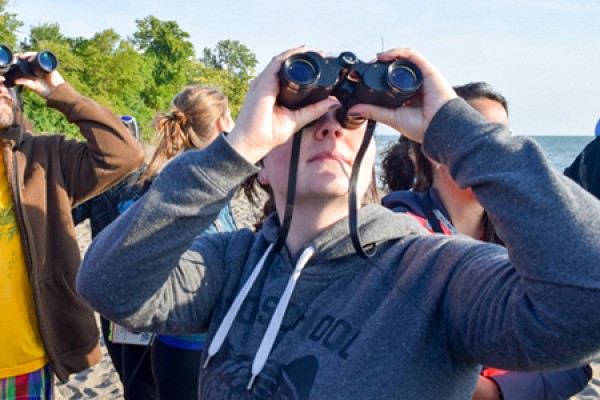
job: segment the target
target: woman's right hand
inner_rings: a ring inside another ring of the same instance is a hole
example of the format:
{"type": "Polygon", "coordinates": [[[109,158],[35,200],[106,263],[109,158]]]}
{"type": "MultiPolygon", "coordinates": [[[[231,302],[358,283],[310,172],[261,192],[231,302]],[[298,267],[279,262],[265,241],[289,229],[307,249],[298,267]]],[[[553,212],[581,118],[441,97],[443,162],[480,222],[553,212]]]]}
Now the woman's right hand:
{"type": "Polygon", "coordinates": [[[255,163],[262,159],[270,150],[288,140],[307,123],[316,119],[324,114],[331,108],[339,105],[339,101],[332,97],[297,110],[291,110],[276,104],[276,99],[279,92],[279,72],[284,61],[292,55],[308,51],[305,47],[299,47],[284,52],[273,58],[267,66],[252,82],[243,106],[237,119],[235,127],[226,138],[234,149],[251,163],[255,163]]]}

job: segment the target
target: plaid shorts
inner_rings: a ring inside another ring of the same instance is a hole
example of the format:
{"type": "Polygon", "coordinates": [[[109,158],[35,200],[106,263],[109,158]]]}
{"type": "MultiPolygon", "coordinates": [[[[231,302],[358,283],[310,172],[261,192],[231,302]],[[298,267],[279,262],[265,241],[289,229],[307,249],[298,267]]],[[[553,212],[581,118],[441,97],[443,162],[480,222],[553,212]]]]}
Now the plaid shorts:
{"type": "Polygon", "coordinates": [[[49,365],[47,365],[41,369],[22,375],[0,379],[0,400],[49,400],[53,399],[52,392],[52,381],[53,377],[49,365]]]}

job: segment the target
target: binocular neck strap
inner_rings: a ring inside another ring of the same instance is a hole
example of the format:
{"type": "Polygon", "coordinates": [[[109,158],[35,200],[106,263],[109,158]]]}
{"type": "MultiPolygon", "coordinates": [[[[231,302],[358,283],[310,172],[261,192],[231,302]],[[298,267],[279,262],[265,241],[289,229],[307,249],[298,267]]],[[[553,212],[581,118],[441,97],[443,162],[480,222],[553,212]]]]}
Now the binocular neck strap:
{"type": "MultiPolygon", "coordinates": [[[[368,120],[366,131],[352,168],[349,189],[349,220],[351,240],[358,255],[364,258],[372,257],[376,251],[376,247],[371,244],[370,249],[366,249],[362,246],[358,229],[358,202],[356,188],[360,169],[360,165],[369,146],[375,129],[376,121],[368,120]]],[[[273,248],[272,255],[278,254],[284,244],[288,234],[292,219],[296,188],[297,172],[301,141],[303,129],[294,134],[292,149],[288,174],[288,187],[285,210],[280,232],[273,248]]]]}
{"type": "Polygon", "coordinates": [[[358,202],[356,188],[360,170],[360,166],[371,141],[375,128],[376,122],[372,120],[368,120],[367,127],[361,145],[354,161],[351,173],[349,192],[349,224],[352,243],[358,255],[363,258],[368,258],[373,256],[376,252],[376,248],[374,244],[364,248],[361,243],[360,238],[360,234],[358,230],[358,202]]]}
{"type": "Polygon", "coordinates": [[[294,134],[288,176],[288,185],[286,203],[283,220],[281,224],[281,229],[277,240],[274,245],[273,251],[270,253],[274,255],[279,253],[284,244],[288,234],[291,223],[295,198],[297,173],[301,142],[303,129],[302,129],[294,134]]]}

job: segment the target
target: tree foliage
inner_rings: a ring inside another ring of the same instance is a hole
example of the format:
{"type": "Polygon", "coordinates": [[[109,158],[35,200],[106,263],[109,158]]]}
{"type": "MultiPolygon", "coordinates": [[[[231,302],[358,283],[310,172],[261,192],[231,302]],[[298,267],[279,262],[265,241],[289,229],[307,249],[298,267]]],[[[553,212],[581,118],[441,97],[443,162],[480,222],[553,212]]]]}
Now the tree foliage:
{"type": "Polygon", "coordinates": [[[220,70],[227,70],[230,74],[242,77],[246,77],[254,75],[254,70],[257,64],[256,56],[244,45],[238,41],[232,40],[220,40],[213,50],[205,48],[203,52],[205,65],[210,68],[220,70]]]}
{"type": "Polygon", "coordinates": [[[0,43],[6,44],[14,50],[15,44],[16,46],[17,37],[15,33],[23,24],[22,22],[16,19],[16,14],[9,13],[7,10],[7,4],[8,0],[0,0],[0,43]]]}
{"type": "MultiPolygon", "coordinates": [[[[92,98],[118,114],[128,114],[136,117],[145,139],[152,137],[151,120],[157,112],[169,110],[171,98],[187,84],[198,83],[221,88],[228,97],[233,114],[237,115],[245,97],[257,63],[256,56],[244,45],[237,41],[227,40],[219,41],[212,51],[205,47],[202,58],[197,57],[189,34],[181,29],[176,21],[162,21],[151,15],[136,21],[137,30],[130,38],[122,38],[113,28],[96,33],[91,37],[65,37],[57,23],[45,23],[32,27],[28,36],[20,41],[18,50],[16,30],[23,25],[18,16],[7,11],[7,0],[0,0],[0,41],[18,51],[38,51],[45,49],[53,51],[59,59],[59,72],[81,94],[92,98]]],[[[67,123],[63,115],[47,107],[44,100],[26,90],[24,94],[25,114],[32,121],[37,132],[62,132],[73,138],[79,135],[76,127],[67,123]]]]}

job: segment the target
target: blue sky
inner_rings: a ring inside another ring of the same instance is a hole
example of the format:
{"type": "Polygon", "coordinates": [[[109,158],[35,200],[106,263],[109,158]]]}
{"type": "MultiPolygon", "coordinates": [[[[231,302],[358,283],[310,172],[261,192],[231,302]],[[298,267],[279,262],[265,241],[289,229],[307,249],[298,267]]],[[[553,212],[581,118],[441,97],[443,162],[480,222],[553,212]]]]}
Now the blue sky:
{"type": "Polygon", "coordinates": [[[522,135],[592,135],[600,114],[600,2],[595,0],[530,0],[386,1],[380,0],[356,1],[322,0],[286,1],[278,0],[180,1],[134,0],[75,1],[69,0],[9,0],[8,11],[17,14],[17,18],[26,23],[19,34],[26,37],[30,28],[41,23],[59,23],[63,34],[72,37],[79,36],[88,37],[107,28],[113,28],[125,38],[136,30],[135,20],[151,15],[163,20],[173,20],[190,35],[198,56],[205,47],[213,48],[220,39],[239,40],[258,56],[259,72],[274,55],[288,48],[304,44],[312,49],[323,50],[333,55],[346,50],[354,51],[362,60],[369,61],[381,48],[412,47],[421,52],[455,85],[480,80],[488,81],[508,98],[513,132],[522,135]]]}

